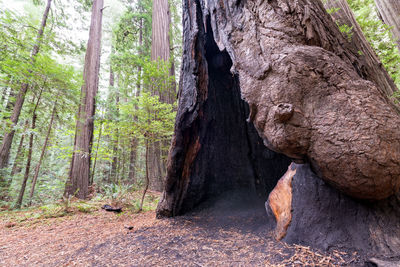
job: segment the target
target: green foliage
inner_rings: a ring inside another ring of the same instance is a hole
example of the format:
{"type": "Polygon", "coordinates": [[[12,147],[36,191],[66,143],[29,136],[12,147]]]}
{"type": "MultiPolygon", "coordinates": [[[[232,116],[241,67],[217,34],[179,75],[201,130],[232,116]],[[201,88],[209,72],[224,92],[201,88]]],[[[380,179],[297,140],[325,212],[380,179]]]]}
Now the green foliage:
{"type": "MultiPolygon", "coordinates": [[[[400,54],[390,31],[390,27],[384,24],[379,18],[375,5],[374,0],[347,0],[350,6],[355,14],[357,22],[361,27],[365,36],[381,60],[386,69],[395,82],[398,88],[400,88],[400,54]]],[[[399,96],[400,92],[395,95],[399,96]]]]}
{"type": "MultiPolygon", "coordinates": [[[[87,32],[90,19],[91,0],[54,0],[41,43],[40,52],[35,57],[31,57],[32,48],[36,43],[37,32],[46,0],[24,0],[25,6],[24,12],[14,12],[1,5],[0,13],[0,138],[12,126],[10,118],[13,109],[4,108],[15,99],[23,83],[27,83],[29,88],[18,124],[14,126],[16,132],[10,158],[10,165],[0,173],[10,185],[7,189],[10,203],[16,198],[23,179],[24,170],[26,163],[29,134],[33,133],[34,138],[31,168],[23,206],[28,204],[27,195],[30,191],[31,179],[43,146],[53,106],[57,100],[56,115],[47,150],[41,166],[38,179],[32,201],[33,205],[41,205],[54,202],[62,196],[69,169],[74,143],[76,115],[80,98],[80,89],[82,82],[83,59],[87,40],[82,40],[79,33],[87,32]],[[40,93],[42,97],[37,112],[37,126],[34,131],[25,126],[25,121],[30,122],[32,117],[33,101],[40,93]],[[20,156],[19,171],[13,176],[9,175],[16,158],[17,144],[25,133],[25,138],[20,156]],[[71,38],[71,31],[77,39],[71,38]]],[[[100,77],[100,86],[96,104],[95,127],[92,152],[92,167],[96,157],[96,168],[94,172],[95,187],[105,192],[106,197],[120,202],[142,185],[145,171],[144,164],[144,144],[163,140],[163,157],[167,148],[167,141],[171,139],[174,125],[176,105],[175,101],[176,89],[175,77],[170,75],[172,67],[179,71],[182,38],[181,34],[180,1],[170,0],[172,25],[170,31],[172,54],[170,62],[150,62],[152,30],[152,0],[143,0],[133,1],[123,0],[125,11],[112,20],[114,24],[110,33],[104,26],[103,53],[112,52],[107,62],[102,62],[100,77]],[[135,185],[126,186],[129,168],[129,155],[132,141],[136,142],[135,185]],[[107,86],[110,66],[115,74],[115,86],[107,86]],[[116,177],[111,177],[111,164],[116,158],[116,177]],[[140,32],[143,38],[140,43],[140,32]]],[[[50,206],[41,207],[41,213],[62,215],[63,210],[75,209],[84,212],[92,209],[84,203],[77,204],[64,202],[68,207],[50,206]]],[[[104,9],[104,17],[106,21],[110,9],[104,9]]],[[[9,203],[4,201],[0,204],[9,207],[9,203]]],[[[129,205],[135,206],[135,200],[131,200],[129,205]]]]}
{"type": "Polygon", "coordinates": [[[330,8],[326,10],[328,13],[329,14],[333,14],[340,10],[340,8],[330,8]]]}
{"type": "Polygon", "coordinates": [[[353,34],[353,29],[352,25],[351,27],[346,24],[343,24],[341,25],[337,23],[337,27],[338,26],[341,33],[343,33],[344,36],[350,41],[351,41],[353,34]]]}

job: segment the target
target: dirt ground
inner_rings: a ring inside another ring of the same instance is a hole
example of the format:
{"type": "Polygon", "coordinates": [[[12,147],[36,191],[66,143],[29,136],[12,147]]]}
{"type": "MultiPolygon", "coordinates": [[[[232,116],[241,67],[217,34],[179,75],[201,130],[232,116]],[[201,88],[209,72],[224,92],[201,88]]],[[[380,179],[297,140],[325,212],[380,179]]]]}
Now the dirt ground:
{"type": "Polygon", "coordinates": [[[137,214],[116,214],[104,211],[100,209],[90,214],[77,214],[65,217],[40,220],[40,222],[11,225],[7,221],[0,222],[0,266],[362,266],[357,255],[336,251],[326,254],[303,247],[275,241],[272,237],[271,229],[265,227],[267,217],[255,210],[226,210],[226,212],[206,210],[171,219],[156,220],[154,211],[137,214]]]}

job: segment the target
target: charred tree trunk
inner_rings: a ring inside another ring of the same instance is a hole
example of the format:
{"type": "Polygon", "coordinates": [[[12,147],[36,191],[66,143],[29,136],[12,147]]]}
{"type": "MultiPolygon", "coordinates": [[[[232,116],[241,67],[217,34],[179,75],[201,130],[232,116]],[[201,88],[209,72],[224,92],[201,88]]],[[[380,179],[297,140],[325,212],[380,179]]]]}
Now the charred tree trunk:
{"type": "Polygon", "coordinates": [[[31,189],[29,197],[29,207],[32,203],[32,200],[35,188],[39,173],[42,161],[46,152],[47,147],[51,132],[54,119],[56,112],[57,104],[57,100],[56,100],[53,108],[49,125],[44,144],[43,145],[39,160],[35,168],[35,172],[33,177],[31,185],[31,189]]]}
{"type": "MultiPolygon", "coordinates": [[[[25,96],[28,90],[29,84],[22,84],[21,88],[16,99],[15,103],[13,107],[13,112],[11,118],[12,125],[6,133],[3,139],[2,144],[0,148],[0,169],[7,167],[9,158],[10,151],[12,144],[13,139],[15,132],[14,126],[18,123],[19,118],[25,98],[25,96]]],[[[44,31],[47,21],[48,16],[50,9],[52,0],[48,0],[47,5],[45,9],[40,27],[37,36],[36,42],[33,48],[31,56],[33,60],[36,55],[38,54],[43,36],[44,31]]],[[[0,184],[2,179],[0,174],[0,184]]]]}
{"type": "Polygon", "coordinates": [[[375,3],[379,13],[384,23],[393,28],[391,28],[391,29],[393,36],[396,40],[398,45],[399,51],[400,49],[400,1],[396,0],[375,0],[375,3]]]}
{"type": "Polygon", "coordinates": [[[346,0],[329,0],[324,3],[326,8],[335,8],[339,10],[331,14],[337,24],[342,25],[348,25],[351,29],[351,37],[343,36],[348,39],[351,45],[356,51],[360,51],[360,57],[362,57],[366,65],[362,67],[362,70],[365,78],[380,86],[378,88],[383,90],[388,96],[392,96],[398,89],[380,61],[378,57],[364,36],[361,28],[357,22],[354,15],[349,6],[346,0]]]}
{"type": "Polygon", "coordinates": [[[65,187],[65,195],[74,195],[82,199],[87,198],[90,175],[90,161],[93,136],[96,94],[98,90],[101,46],[102,15],[103,5],[103,0],[93,0],[92,13],[88,44],[85,58],[84,75],[84,83],[81,90],[81,100],[77,120],[74,150],[71,162],[71,166],[68,180],[65,187]]]}
{"type": "Polygon", "coordinates": [[[400,207],[397,195],[400,187],[400,116],[398,110],[387,96],[383,83],[367,81],[365,58],[344,38],[320,1],[311,0],[283,1],[185,0],[183,7],[184,47],[178,109],[173,140],[168,159],[168,170],[164,192],[157,209],[158,217],[179,215],[192,209],[202,201],[228,190],[246,190],[267,197],[274,190],[269,199],[281,199],[273,209],[277,214],[291,205],[293,213],[278,224],[277,237],[325,249],[344,247],[379,256],[399,256],[400,241],[395,233],[399,233],[400,207]],[[296,165],[279,181],[290,162],[288,158],[300,165],[296,165]],[[355,232],[344,239],[349,223],[355,232]]]}
{"type": "Polygon", "coordinates": [[[282,186],[277,186],[271,194],[266,208],[277,219],[277,226],[275,230],[275,238],[291,243],[295,243],[327,250],[337,248],[357,251],[362,255],[390,258],[400,257],[400,194],[395,195],[387,199],[376,202],[361,202],[344,195],[317,177],[308,165],[292,164],[284,177],[280,182],[282,186]],[[288,181],[283,183],[284,179],[288,181]],[[285,202],[289,204],[284,206],[285,202]]]}

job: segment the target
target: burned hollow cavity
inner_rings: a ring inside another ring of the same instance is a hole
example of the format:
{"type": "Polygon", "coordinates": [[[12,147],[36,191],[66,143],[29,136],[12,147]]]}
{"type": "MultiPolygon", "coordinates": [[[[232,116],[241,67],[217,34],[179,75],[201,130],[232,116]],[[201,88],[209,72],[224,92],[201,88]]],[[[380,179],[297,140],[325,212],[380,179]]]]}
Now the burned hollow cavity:
{"type": "Polygon", "coordinates": [[[220,51],[214,39],[209,19],[207,19],[207,30],[203,27],[204,23],[197,23],[199,27],[197,35],[185,41],[183,73],[181,78],[180,101],[175,130],[175,135],[169,157],[169,167],[164,194],[157,211],[159,217],[179,215],[192,210],[200,204],[212,201],[220,196],[236,198],[238,194],[242,196],[249,196],[249,205],[253,205],[255,197],[262,202],[266,200],[280,178],[286,171],[291,161],[285,156],[272,151],[265,147],[262,140],[258,135],[252,123],[247,121],[249,114],[249,108],[246,102],[242,100],[240,91],[239,76],[231,73],[232,61],[227,51],[220,51]],[[189,50],[194,47],[195,51],[189,50]],[[191,92],[194,88],[196,93],[191,92]]]}

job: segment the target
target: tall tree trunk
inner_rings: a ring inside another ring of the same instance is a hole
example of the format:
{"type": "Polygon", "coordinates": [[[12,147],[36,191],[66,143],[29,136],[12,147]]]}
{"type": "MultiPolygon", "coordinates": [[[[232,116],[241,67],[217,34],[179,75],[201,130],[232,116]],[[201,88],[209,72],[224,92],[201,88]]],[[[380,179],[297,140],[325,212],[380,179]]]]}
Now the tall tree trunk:
{"type": "Polygon", "coordinates": [[[29,207],[32,203],[32,200],[35,188],[39,173],[42,161],[44,157],[47,147],[51,132],[54,119],[56,113],[57,103],[57,99],[54,104],[48,129],[46,136],[45,141],[43,145],[39,160],[35,168],[35,172],[33,177],[31,185],[31,189],[29,197],[29,207]]]}
{"type": "Polygon", "coordinates": [[[326,8],[335,8],[339,10],[331,14],[337,24],[350,26],[352,35],[349,41],[356,50],[361,52],[360,55],[366,64],[362,69],[365,78],[377,84],[387,95],[392,96],[397,90],[396,86],[385,69],[380,60],[364,36],[361,28],[357,22],[354,15],[349,6],[346,0],[329,0],[324,3],[326,8]]]}
{"type": "Polygon", "coordinates": [[[396,0],[375,0],[375,3],[379,13],[384,23],[393,28],[391,28],[391,29],[393,36],[396,40],[398,45],[399,51],[400,49],[400,1],[396,0]]]}
{"type": "Polygon", "coordinates": [[[41,99],[42,89],[39,94],[38,98],[32,113],[32,120],[31,131],[29,141],[29,146],[28,150],[27,163],[26,163],[24,176],[20,191],[18,197],[16,204],[17,209],[21,208],[22,203],[24,194],[25,192],[27,182],[29,177],[31,162],[33,149],[34,131],[36,128],[36,124],[37,116],[36,111],[41,99]]]}
{"type": "Polygon", "coordinates": [[[358,251],[365,256],[400,257],[399,227],[400,213],[399,189],[400,181],[400,114],[380,85],[365,80],[365,59],[346,41],[320,1],[310,0],[285,1],[185,0],[183,8],[184,47],[178,109],[173,140],[168,159],[168,171],[163,195],[157,209],[157,216],[174,216],[191,210],[202,202],[220,196],[224,192],[235,190],[270,194],[269,206],[278,222],[278,228],[286,230],[287,241],[303,244],[327,250],[342,247],[358,251]],[[289,164],[287,156],[298,164],[289,168],[287,175],[278,180],[289,164]],[[270,150],[285,154],[280,156],[270,150]]]}
{"type": "MultiPolygon", "coordinates": [[[[0,148],[0,169],[7,167],[9,158],[10,151],[13,139],[15,132],[14,126],[18,123],[19,118],[25,98],[29,85],[25,83],[22,85],[16,100],[11,118],[12,125],[6,133],[3,139],[2,144],[0,148]]],[[[52,0],[48,0],[42,19],[42,20],[37,36],[36,42],[33,48],[31,56],[33,61],[36,55],[38,54],[42,40],[43,35],[51,5],[52,0]]],[[[0,184],[2,179],[0,174],[0,184]]]]}
{"type": "Polygon", "coordinates": [[[68,180],[65,187],[65,195],[74,195],[82,199],[87,198],[90,175],[90,161],[93,136],[96,95],[98,90],[101,47],[102,16],[103,4],[104,0],[93,0],[91,23],[87,48],[85,59],[84,74],[84,83],[81,89],[81,101],[79,109],[76,127],[75,143],[68,180]]]}
{"type": "MultiPolygon", "coordinates": [[[[152,37],[151,58],[153,61],[157,60],[161,60],[168,63],[170,59],[170,49],[171,51],[170,43],[170,13],[168,0],[153,0],[152,27],[152,37]]],[[[150,169],[149,167],[150,185],[150,189],[161,191],[163,186],[165,164],[162,159],[162,147],[163,143],[159,141],[151,143],[150,147],[149,156],[150,169]]],[[[170,102],[170,93],[171,87],[169,90],[165,90],[165,92],[153,92],[160,96],[160,101],[167,103],[170,102]]]]}

